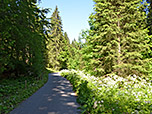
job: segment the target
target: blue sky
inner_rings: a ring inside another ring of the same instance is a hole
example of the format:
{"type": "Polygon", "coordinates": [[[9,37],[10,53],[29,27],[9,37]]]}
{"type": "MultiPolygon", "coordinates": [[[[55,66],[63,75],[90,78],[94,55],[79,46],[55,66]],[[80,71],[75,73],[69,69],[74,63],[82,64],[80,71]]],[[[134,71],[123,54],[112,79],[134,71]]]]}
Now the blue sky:
{"type": "Polygon", "coordinates": [[[86,29],[89,28],[88,21],[88,19],[90,15],[93,11],[93,0],[41,0],[39,7],[46,8],[51,8],[51,14],[48,14],[47,17],[50,17],[56,6],[57,5],[60,12],[60,14],[62,21],[63,25],[63,29],[68,35],[71,41],[75,38],[77,41],[80,32],[81,32],[82,29],[86,29]]]}

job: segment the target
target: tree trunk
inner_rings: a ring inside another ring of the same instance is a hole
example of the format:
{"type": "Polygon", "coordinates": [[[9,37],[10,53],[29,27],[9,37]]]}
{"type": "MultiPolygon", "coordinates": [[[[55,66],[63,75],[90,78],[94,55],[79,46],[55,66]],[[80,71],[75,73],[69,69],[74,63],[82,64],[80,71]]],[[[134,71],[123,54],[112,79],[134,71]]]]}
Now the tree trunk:
{"type": "MultiPolygon", "coordinates": [[[[117,37],[118,39],[118,59],[117,57],[118,61],[117,59],[118,65],[121,64],[121,39],[120,34],[121,33],[118,33],[117,37]]],[[[118,23],[118,27],[119,31],[120,32],[120,21],[118,21],[117,25],[118,23]]],[[[121,74],[120,68],[116,69],[118,70],[118,75],[122,75],[121,74]]]]}
{"type": "MultiPolygon", "coordinates": [[[[121,52],[121,42],[120,44],[121,40],[120,42],[121,39],[119,33],[118,36],[118,64],[122,63],[121,62],[121,56],[120,58],[121,52]]],[[[118,27],[120,30],[120,21],[118,21],[118,27]]]]}

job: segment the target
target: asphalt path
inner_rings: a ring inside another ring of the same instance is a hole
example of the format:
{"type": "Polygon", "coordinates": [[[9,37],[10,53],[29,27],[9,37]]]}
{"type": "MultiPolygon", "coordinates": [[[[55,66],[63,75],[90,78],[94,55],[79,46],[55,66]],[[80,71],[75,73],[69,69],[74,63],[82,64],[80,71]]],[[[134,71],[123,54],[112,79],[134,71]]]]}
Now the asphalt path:
{"type": "Polygon", "coordinates": [[[26,100],[21,103],[17,108],[10,112],[10,114],[80,114],[79,110],[77,109],[79,106],[76,102],[76,96],[75,94],[72,90],[72,85],[64,78],[59,75],[60,74],[54,73],[50,73],[52,74],[49,74],[48,82],[41,88],[39,90],[26,100]]]}

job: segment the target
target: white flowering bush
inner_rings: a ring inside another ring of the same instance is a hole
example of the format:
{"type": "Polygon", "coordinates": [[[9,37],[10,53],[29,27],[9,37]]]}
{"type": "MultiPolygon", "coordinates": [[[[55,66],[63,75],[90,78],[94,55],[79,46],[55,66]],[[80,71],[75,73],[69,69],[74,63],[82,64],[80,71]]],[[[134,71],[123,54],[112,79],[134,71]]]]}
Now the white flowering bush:
{"type": "Polygon", "coordinates": [[[99,78],[92,76],[84,74],[82,71],[69,70],[63,70],[59,73],[64,77],[65,77],[70,81],[73,86],[74,90],[76,91],[78,95],[78,99],[77,100],[81,105],[82,113],[101,114],[99,113],[118,114],[151,114],[152,112],[152,86],[151,82],[147,79],[145,78],[141,78],[135,75],[131,75],[125,78],[117,76],[117,75],[106,76],[99,78]]]}

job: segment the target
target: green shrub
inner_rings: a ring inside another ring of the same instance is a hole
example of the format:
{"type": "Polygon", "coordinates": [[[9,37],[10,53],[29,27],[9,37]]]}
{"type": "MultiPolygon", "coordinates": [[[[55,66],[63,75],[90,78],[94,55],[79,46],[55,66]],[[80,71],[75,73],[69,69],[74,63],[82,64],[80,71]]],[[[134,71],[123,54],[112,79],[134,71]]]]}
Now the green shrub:
{"type": "Polygon", "coordinates": [[[48,76],[47,72],[45,75],[44,73],[44,76],[42,80],[41,80],[39,76],[39,80],[37,76],[37,78],[33,77],[25,76],[27,77],[21,77],[16,79],[10,78],[12,79],[4,79],[0,81],[0,114],[6,114],[10,112],[12,110],[18,106],[18,104],[24,100],[29,97],[35,92],[42,86],[46,83],[48,76]],[[26,87],[24,86],[27,85],[26,87]]]}
{"type": "Polygon", "coordinates": [[[93,77],[95,76],[86,75],[82,72],[73,70],[69,71],[63,71],[65,70],[61,71],[61,75],[67,78],[71,83],[73,85],[74,89],[78,95],[78,99],[77,100],[81,105],[80,109],[82,110],[82,114],[88,113],[95,114],[107,113],[110,114],[148,114],[152,113],[152,86],[151,82],[146,79],[141,78],[135,75],[129,76],[125,78],[120,77],[116,75],[112,75],[99,78],[93,77]]]}

